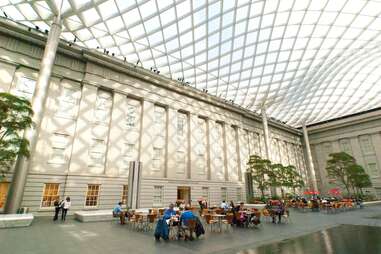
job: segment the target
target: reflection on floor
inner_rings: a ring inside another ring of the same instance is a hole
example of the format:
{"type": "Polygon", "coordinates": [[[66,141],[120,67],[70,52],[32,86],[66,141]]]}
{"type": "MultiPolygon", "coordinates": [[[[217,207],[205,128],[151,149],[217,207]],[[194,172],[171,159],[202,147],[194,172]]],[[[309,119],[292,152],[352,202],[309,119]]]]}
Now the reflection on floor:
{"type": "Polygon", "coordinates": [[[51,218],[41,217],[36,218],[31,227],[25,228],[0,230],[0,254],[58,254],[62,253],[69,254],[112,254],[127,253],[136,254],[163,253],[168,254],[209,253],[228,254],[237,253],[288,253],[292,254],[307,253],[329,253],[363,253],[367,254],[380,253],[380,239],[381,220],[369,218],[381,214],[381,206],[375,206],[359,210],[333,214],[291,212],[291,223],[278,225],[264,222],[262,227],[258,229],[239,229],[235,228],[229,232],[223,233],[207,233],[202,239],[195,241],[185,241],[155,242],[152,233],[136,232],[115,222],[80,223],[70,218],[64,223],[51,221],[51,218]],[[339,226],[340,224],[349,225],[356,225],[375,226],[380,228],[373,228],[345,226],[339,226]],[[257,247],[268,245],[262,252],[258,252],[257,247]],[[355,252],[349,252],[345,247],[349,247],[352,243],[356,246],[349,249],[355,252]],[[338,249],[333,243],[340,243],[338,249]]]}
{"type": "Polygon", "coordinates": [[[351,225],[341,225],[339,226],[291,239],[273,243],[259,247],[255,249],[251,249],[239,252],[239,254],[265,254],[269,253],[274,254],[287,254],[291,253],[296,254],[326,254],[324,253],[331,254],[335,253],[356,254],[362,253],[373,254],[377,254],[381,253],[381,227],[351,225]]]}

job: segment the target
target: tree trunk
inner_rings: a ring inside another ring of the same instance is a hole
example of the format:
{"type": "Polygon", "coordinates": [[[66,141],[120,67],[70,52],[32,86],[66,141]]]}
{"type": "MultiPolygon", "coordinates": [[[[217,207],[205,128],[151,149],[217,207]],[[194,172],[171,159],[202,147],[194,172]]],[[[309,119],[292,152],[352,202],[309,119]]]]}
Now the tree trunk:
{"type": "Polygon", "coordinates": [[[260,188],[261,194],[262,199],[264,199],[264,189],[262,188],[260,188]]]}

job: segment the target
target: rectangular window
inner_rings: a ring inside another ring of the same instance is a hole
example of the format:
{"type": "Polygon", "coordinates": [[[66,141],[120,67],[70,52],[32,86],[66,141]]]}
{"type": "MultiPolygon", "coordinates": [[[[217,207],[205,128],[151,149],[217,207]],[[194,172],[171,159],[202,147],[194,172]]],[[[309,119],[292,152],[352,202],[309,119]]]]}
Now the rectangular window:
{"type": "Polygon", "coordinates": [[[163,150],[162,148],[158,148],[154,147],[153,150],[153,155],[152,166],[153,170],[158,171],[160,171],[163,167],[163,150]]]}
{"type": "Polygon", "coordinates": [[[227,198],[228,200],[227,188],[225,187],[221,187],[221,201],[228,201],[227,198]]]}
{"type": "Polygon", "coordinates": [[[236,197],[237,195],[237,200],[236,201],[238,202],[243,201],[242,198],[242,188],[237,188],[237,192],[236,197]]]}
{"type": "Polygon", "coordinates": [[[184,173],[186,168],[186,159],[185,152],[183,151],[177,151],[176,156],[176,161],[177,167],[176,169],[177,173],[184,173]]]}
{"type": "Polygon", "coordinates": [[[89,161],[89,166],[98,167],[103,167],[104,165],[106,148],[104,140],[98,139],[93,139],[93,142],[91,147],[90,148],[89,153],[90,163],[89,161]]]}
{"type": "Polygon", "coordinates": [[[75,118],[77,117],[81,92],[80,88],[70,88],[62,86],[61,90],[61,94],[59,98],[58,99],[58,106],[56,114],[58,116],[70,118],[75,118]]]}
{"type": "Polygon", "coordinates": [[[352,150],[350,142],[350,139],[343,139],[339,140],[339,143],[341,151],[342,151],[348,154],[352,155],[352,150]]]}
{"type": "Polygon", "coordinates": [[[94,111],[94,116],[96,121],[98,122],[105,123],[107,124],[110,118],[111,111],[112,105],[112,94],[109,92],[101,90],[98,90],[97,94],[96,103],[94,111]]]}
{"type": "Polygon", "coordinates": [[[31,101],[32,98],[35,90],[36,82],[35,80],[24,77],[22,77],[18,79],[18,81],[16,87],[15,95],[18,96],[26,98],[27,100],[31,101]]]}
{"type": "Polygon", "coordinates": [[[101,185],[95,184],[88,184],[88,186],[86,196],[85,206],[88,207],[97,207],[98,203],[99,194],[100,186],[101,185]]]}
{"type": "Polygon", "coordinates": [[[122,204],[125,205],[127,204],[128,194],[128,185],[123,185],[121,200],[122,204]]]}
{"type": "Polygon", "coordinates": [[[153,207],[162,207],[163,205],[163,186],[154,186],[153,199],[153,207]]]}
{"type": "Polygon", "coordinates": [[[206,164],[205,155],[203,154],[198,154],[197,157],[197,163],[196,161],[197,168],[197,172],[200,174],[205,174],[206,170],[206,164]]]}
{"type": "Polygon", "coordinates": [[[123,155],[123,162],[124,168],[129,168],[130,162],[133,161],[137,160],[137,153],[135,145],[136,144],[126,143],[125,144],[123,155]]]}
{"type": "Polygon", "coordinates": [[[4,207],[6,202],[7,197],[9,188],[9,183],[7,182],[0,182],[0,209],[4,207]]]}
{"type": "Polygon", "coordinates": [[[46,183],[45,185],[44,183],[44,188],[42,200],[41,207],[50,207],[54,206],[54,201],[59,199],[59,184],[55,183],[46,183]]]}
{"type": "Polygon", "coordinates": [[[183,137],[185,135],[185,131],[187,115],[183,113],[178,113],[177,124],[177,134],[179,137],[183,137]]]}
{"type": "Polygon", "coordinates": [[[136,127],[137,121],[137,107],[134,105],[129,105],[127,106],[126,115],[126,124],[127,128],[132,129],[136,127]]]}
{"type": "Polygon", "coordinates": [[[370,173],[370,176],[374,177],[379,175],[378,166],[377,168],[377,163],[375,162],[368,162],[367,164],[369,175],[370,173]]]}
{"type": "Polygon", "coordinates": [[[373,154],[374,154],[374,150],[371,138],[369,135],[363,135],[365,136],[360,136],[359,139],[362,152],[364,155],[373,154]]]}
{"type": "Polygon", "coordinates": [[[165,136],[165,124],[166,120],[165,117],[165,113],[166,109],[163,107],[159,106],[155,106],[154,113],[154,120],[156,132],[157,137],[158,136],[165,136]]]}
{"type": "Polygon", "coordinates": [[[69,136],[65,134],[58,133],[54,133],[52,137],[51,144],[51,149],[52,147],[49,163],[60,164],[65,164],[67,160],[66,151],[69,141],[69,136]]]}

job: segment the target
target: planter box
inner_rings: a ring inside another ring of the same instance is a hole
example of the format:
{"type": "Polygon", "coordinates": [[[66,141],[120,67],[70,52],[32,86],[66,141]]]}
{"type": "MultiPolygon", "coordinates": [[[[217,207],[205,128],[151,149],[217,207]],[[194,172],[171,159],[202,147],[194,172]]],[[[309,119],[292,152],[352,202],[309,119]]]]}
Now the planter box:
{"type": "Polygon", "coordinates": [[[34,218],[33,214],[3,214],[5,215],[0,215],[0,228],[11,228],[22,227],[26,227],[30,226],[34,218]]]}
{"type": "Polygon", "coordinates": [[[113,217],[112,210],[90,210],[88,211],[78,211],[74,213],[74,215],[75,219],[81,222],[89,222],[106,221],[110,221],[116,219],[113,217]]]}
{"type": "Polygon", "coordinates": [[[259,210],[263,209],[264,207],[265,209],[266,204],[244,204],[245,209],[246,208],[250,208],[248,209],[253,208],[255,208],[259,210]]]}

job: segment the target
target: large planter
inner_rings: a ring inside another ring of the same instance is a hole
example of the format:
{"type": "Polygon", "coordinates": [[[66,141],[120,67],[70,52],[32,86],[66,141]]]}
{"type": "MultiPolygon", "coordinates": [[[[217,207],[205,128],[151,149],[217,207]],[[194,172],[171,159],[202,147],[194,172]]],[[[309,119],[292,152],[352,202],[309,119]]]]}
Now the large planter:
{"type": "Polygon", "coordinates": [[[265,209],[266,204],[245,204],[244,207],[247,208],[255,208],[259,210],[263,209],[264,207],[265,209]]]}

